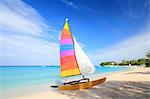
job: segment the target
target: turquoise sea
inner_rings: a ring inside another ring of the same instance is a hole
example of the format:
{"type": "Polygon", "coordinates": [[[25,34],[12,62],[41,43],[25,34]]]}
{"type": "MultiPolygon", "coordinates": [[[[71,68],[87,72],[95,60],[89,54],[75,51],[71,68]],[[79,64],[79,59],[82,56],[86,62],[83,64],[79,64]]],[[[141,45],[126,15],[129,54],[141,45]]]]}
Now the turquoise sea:
{"type": "MultiPolygon", "coordinates": [[[[0,66],[0,90],[5,90],[17,88],[21,88],[23,85],[24,87],[29,86],[41,84],[45,84],[52,83],[58,80],[61,80],[60,73],[60,66],[44,66],[46,67],[40,66],[0,66]]],[[[90,75],[92,75],[96,74],[101,75],[109,73],[117,72],[127,70],[129,70],[129,67],[124,66],[112,67],[108,67],[96,66],[96,72],[92,74],[90,75]]]]}

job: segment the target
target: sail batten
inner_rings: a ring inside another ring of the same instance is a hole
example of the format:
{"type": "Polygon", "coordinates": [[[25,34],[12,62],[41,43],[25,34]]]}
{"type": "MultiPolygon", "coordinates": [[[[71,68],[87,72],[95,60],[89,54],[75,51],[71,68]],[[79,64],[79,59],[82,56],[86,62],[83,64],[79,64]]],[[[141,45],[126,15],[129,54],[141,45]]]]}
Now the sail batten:
{"type": "Polygon", "coordinates": [[[61,77],[64,77],[77,75],[81,74],[79,69],[75,54],[74,46],[74,42],[72,36],[72,34],[71,34],[68,22],[68,21],[67,19],[63,29],[60,42],[60,59],[61,73],[61,77]]]}

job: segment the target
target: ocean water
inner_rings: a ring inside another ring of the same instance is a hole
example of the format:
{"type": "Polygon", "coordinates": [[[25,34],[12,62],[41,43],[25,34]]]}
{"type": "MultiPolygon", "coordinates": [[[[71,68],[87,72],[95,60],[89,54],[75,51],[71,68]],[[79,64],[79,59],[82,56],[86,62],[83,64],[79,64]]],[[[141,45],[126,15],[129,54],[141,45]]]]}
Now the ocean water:
{"type": "MultiPolygon", "coordinates": [[[[58,66],[48,66],[44,67],[40,66],[0,66],[0,90],[5,90],[19,88],[29,86],[41,84],[53,83],[59,80],[62,80],[60,76],[60,67],[58,66]]],[[[90,76],[97,74],[101,75],[104,74],[116,72],[127,70],[129,70],[129,67],[124,66],[112,67],[108,67],[96,66],[96,71],[90,76]]]]}

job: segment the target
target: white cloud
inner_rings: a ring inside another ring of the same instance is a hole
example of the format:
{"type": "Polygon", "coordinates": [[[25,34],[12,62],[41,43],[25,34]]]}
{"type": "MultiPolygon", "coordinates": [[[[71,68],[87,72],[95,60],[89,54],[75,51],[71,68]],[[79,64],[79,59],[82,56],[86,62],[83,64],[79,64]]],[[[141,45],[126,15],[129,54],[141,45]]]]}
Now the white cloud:
{"type": "Polygon", "coordinates": [[[0,18],[0,27],[1,27],[0,29],[9,31],[13,31],[23,33],[28,33],[34,35],[40,35],[40,33],[44,31],[46,27],[46,26],[47,25],[43,24],[42,19],[38,13],[32,8],[28,5],[23,2],[19,1],[15,1],[11,0],[9,1],[5,0],[7,1],[1,1],[0,4],[0,10],[1,8],[0,13],[1,13],[0,18]]]}
{"type": "Polygon", "coordinates": [[[62,3],[63,1],[66,5],[71,7],[77,10],[79,9],[78,6],[76,6],[73,2],[66,0],[62,0],[62,3]]]}
{"type": "Polygon", "coordinates": [[[150,50],[150,33],[148,32],[149,33],[144,33],[133,36],[123,40],[119,43],[115,45],[104,49],[100,49],[96,51],[91,54],[90,53],[91,59],[96,63],[94,64],[98,64],[103,61],[120,61],[126,59],[135,59],[145,57],[146,52],[149,50],[150,50]]]}
{"type": "Polygon", "coordinates": [[[56,33],[55,29],[45,24],[45,21],[36,10],[22,1],[18,0],[3,0],[5,1],[0,1],[0,54],[0,61],[1,59],[0,65],[49,65],[54,65],[54,64],[58,65],[59,63],[59,50],[58,43],[53,41],[53,39],[57,39],[54,37],[54,33],[56,33]]]}
{"type": "Polygon", "coordinates": [[[7,64],[11,65],[15,64],[18,65],[23,64],[32,65],[36,64],[37,65],[42,65],[44,64],[49,65],[58,64],[58,60],[59,54],[58,55],[59,49],[57,48],[59,48],[57,43],[45,41],[46,40],[36,39],[31,38],[33,37],[23,36],[11,35],[7,35],[6,37],[4,36],[0,38],[1,40],[0,45],[2,53],[1,54],[2,60],[2,64],[7,64]],[[7,39],[10,38],[12,39],[7,39]],[[8,63],[5,63],[6,62],[8,63]]]}

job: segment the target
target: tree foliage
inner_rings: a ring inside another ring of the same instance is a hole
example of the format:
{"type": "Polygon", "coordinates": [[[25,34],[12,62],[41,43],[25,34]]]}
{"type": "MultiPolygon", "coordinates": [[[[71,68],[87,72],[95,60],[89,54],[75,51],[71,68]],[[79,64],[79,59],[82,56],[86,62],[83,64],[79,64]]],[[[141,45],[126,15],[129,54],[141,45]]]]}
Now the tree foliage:
{"type": "Polygon", "coordinates": [[[142,58],[135,60],[123,60],[119,63],[118,63],[114,61],[102,62],[99,64],[103,66],[108,65],[118,65],[123,66],[131,64],[132,65],[145,65],[146,67],[150,67],[150,49],[149,51],[146,55],[146,58],[142,58]]]}
{"type": "Polygon", "coordinates": [[[108,65],[117,65],[117,63],[113,61],[109,61],[111,62],[103,62],[100,64],[101,66],[108,65]]]}
{"type": "Polygon", "coordinates": [[[150,49],[146,55],[146,57],[147,57],[145,61],[146,67],[150,67],[150,49]]]}
{"type": "Polygon", "coordinates": [[[147,58],[150,59],[150,50],[149,50],[146,55],[147,58]]]}

